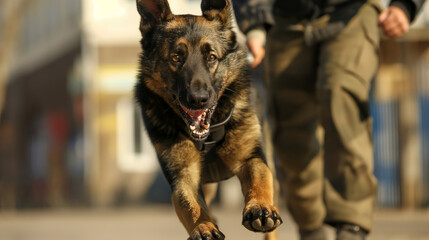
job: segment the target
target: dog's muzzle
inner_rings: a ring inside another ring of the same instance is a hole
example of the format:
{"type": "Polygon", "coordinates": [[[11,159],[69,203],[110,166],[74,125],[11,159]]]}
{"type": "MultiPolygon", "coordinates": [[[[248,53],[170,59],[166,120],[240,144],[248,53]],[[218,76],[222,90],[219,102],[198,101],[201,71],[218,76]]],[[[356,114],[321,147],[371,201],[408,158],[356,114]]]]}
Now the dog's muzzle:
{"type": "Polygon", "coordinates": [[[210,121],[213,113],[216,107],[216,105],[206,109],[199,109],[195,110],[186,108],[186,107],[179,103],[178,104],[182,117],[187,125],[188,129],[190,135],[194,140],[201,141],[205,140],[208,136],[210,131],[210,121]]]}

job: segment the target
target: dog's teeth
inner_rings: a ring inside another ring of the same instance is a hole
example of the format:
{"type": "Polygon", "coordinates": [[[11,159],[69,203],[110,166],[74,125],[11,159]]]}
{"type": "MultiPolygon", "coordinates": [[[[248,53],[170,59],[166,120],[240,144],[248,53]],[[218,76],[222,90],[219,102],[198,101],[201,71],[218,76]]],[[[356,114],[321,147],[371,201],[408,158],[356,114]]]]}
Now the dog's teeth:
{"type": "Polygon", "coordinates": [[[196,129],[196,126],[193,124],[189,126],[190,130],[193,131],[196,129]]]}

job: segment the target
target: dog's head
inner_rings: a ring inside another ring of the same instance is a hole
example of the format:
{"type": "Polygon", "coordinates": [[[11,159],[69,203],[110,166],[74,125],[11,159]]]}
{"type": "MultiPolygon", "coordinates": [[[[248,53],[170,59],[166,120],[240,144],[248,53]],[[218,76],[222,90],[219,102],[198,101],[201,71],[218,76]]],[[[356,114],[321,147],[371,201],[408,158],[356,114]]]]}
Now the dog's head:
{"type": "Polygon", "coordinates": [[[203,0],[201,4],[203,16],[183,15],[173,15],[171,11],[167,0],[137,0],[138,11],[141,16],[140,30],[143,38],[142,43],[143,53],[141,57],[141,73],[148,88],[163,98],[177,114],[181,115],[187,126],[190,136],[195,140],[205,140],[209,134],[211,117],[219,100],[228,84],[234,80],[229,77],[234,68],[230,66],[233,58],[238,58],[232,53],[238,49],[235,34],[232,30],[230,15],[231,11],[228,0],[203,0]]]}

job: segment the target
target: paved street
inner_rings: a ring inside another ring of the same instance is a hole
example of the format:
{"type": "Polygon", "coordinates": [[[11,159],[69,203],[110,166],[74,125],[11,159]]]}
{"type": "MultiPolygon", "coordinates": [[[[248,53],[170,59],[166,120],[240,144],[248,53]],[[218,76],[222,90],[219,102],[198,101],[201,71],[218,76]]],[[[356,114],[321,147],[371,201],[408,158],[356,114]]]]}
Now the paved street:
{"type": "MultiPolygon", "coordinates": [[[[155,205],[136,208],[122,208],[98,210],[90,209],[77,209],[11,212],[0,212],[0,240],[6,240],[177,240],[185,240],[187,235],[175,215],[174,209],[167,205],[155,205]]],[[[379,210],[376,216],[374,231],[369,239],[374,240],[429,240],[429,210],[414,212],[391,210],[379,210]]],[[[262,240],[262,235],[249,232],[241,225],[241,210],[236,208],[218,207],[213,210],[218,218],[220,227],[228,239],[239,240],[262,240]]],[[[287,240],[297,240],[296,228],[284,210],[280,212],[284,216],[285,223],[280,227],[279,232],[280,239],[287,240]]],[[[331,239],[333,239],[332,229],[328,229],[331,239]]]]}

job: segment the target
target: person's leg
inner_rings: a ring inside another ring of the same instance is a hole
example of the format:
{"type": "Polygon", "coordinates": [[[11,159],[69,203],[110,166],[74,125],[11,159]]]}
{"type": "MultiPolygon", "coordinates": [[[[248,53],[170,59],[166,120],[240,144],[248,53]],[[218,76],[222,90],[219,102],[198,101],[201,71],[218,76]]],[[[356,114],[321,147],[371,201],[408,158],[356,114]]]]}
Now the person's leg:
{"type": "Polygon", "coordinates": [[[304,45],[302,31],[286,31],[282,23],[278,23],[278,27],[274,27],[268,35],[267,50],[267,56],[265,60],[270,100],[270,117],[274,120],[273,135],[281,187],[286,191],[286,198],[289,209],[300,230],[314,230],[322,226],[325,215],[325,210],[322,193],[323,183],[323,166],[320,151],[320,145],[316,135],[316,130],[319,123],[319,108],[315,91],[316,77],[316,63],[317,57],[315,48],[309,48],[304,45]]]}
{"type": "Polygon", "coordinates": [[[367,231],[371,230],[376,199],[376,180],[373,174],[373,156],[368,98],[371,82],[378,65],[378,47],[377,10],[371,4],[365,4],[339,35],[333,39],[325,42],[321,46],[319,71],[318,91],[322,109],[321,119],[325,132],[324,148],[325,152],[325,183],[324,194],[327,210],[326,223],[349,223],[357,225],[367,231]]]}

